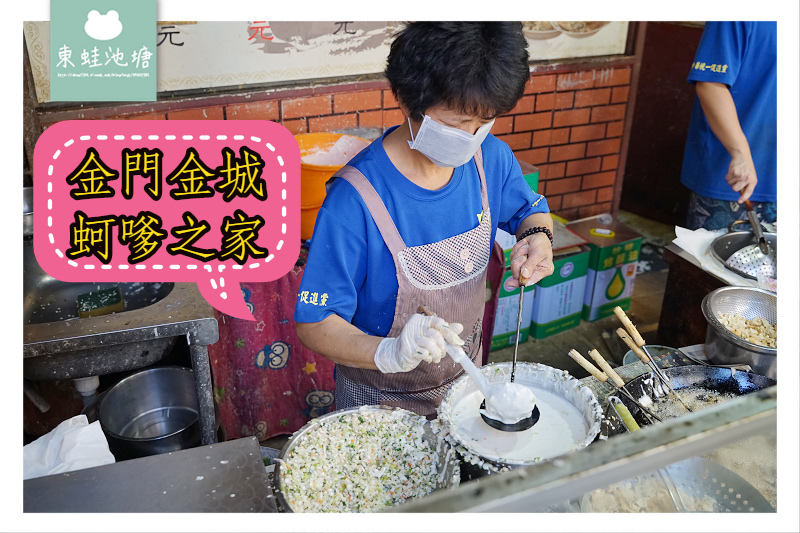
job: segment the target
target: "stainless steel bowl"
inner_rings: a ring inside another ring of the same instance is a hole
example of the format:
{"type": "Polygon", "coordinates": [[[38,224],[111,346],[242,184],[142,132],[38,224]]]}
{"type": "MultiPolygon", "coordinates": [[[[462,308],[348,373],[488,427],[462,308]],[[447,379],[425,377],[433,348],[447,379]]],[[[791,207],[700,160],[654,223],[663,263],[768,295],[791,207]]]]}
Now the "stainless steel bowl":
{"type": "MultiPolygon", "coordinates": [[[[366,417],[381,411],[398,411],[406,415],[397,419],[396,423],[409,427],[423,425],[423,439],[429,447],[435,451],[438,461],[437,465],[438,479],[435,490],[457,486],[460,482],[460,466],[455,454],[448,443],[434,433],[431,423],[422,416],[400,408],[378,405],[373,406],[364,406],[338,410],[312,420],[294,433],[282,448],[275,466],[273,487],[279,510],[283,512],[294,512],[284,493],[286,489],[282,475],[282,464],[289,456],[296,445],[306,435],[317,430],[322,422],[347,414],[357,412],[366,417]]],[[[321,473],[311,473],[313,477],[321,473]]]]}
{"type": "Polygon", "coordinates": [[[99,404],[98,419],[107,438],[110,450],[117,460],[129,459],[181,450],[200,445],[199,413],[193,371],[187,367],[155,367],[136,373],[123,379],[107,391],[99,404]]]}
{"type": "MultiPolygon", "coordinates": [[[[651,345],[647,344],[644,347],[649,355],[653,357],[664,355],[676,350],[675,348],[661,345],[651,345]]],[[[628,350],[623,357],[623,365],[631,364],[640,360],[632,350],[628,350]]]]}
{"type": "Polygon", "coordinates": [[[719,364],[747,364],[758,374],[777,379],[777,349],[754,344],[730,332],[718,319],[718,313],[728,313],[742,316],[747,319],[761,317],[773,324],[777,324],[777,296],[769,291],[757,288],[728,286],[719,288],[706,295],[701,304],[701,309],[708,323],[705,345],[705,351],[711,362],[719,364]]]}

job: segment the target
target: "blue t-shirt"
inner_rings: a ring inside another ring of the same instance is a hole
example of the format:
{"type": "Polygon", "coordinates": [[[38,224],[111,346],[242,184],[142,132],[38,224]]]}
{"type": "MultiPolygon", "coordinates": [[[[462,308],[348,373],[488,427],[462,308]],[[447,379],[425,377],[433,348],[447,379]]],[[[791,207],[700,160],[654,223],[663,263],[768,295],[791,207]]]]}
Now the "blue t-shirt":
{"type": "MultiPolygon", "coordinates": [[[[368,334],[386,336],[392,325],[398,288],[395,267],[390,253],[362,198],[351,184],[342,179],[334,179],[318,214],[293,318],[297,323],[318,322],[335,313],[368,334]]],[[[413,183],[397,170],[384,150],[381,136],[349,162],[369,180],[384,203],[406,245],[415,246],[436,242],[477,227],[482,213],[479,175],[474,160],[454,169],[451,181],[439,190],[428,190],[413,183]]],[[[492,225],[492,243],[498,226],[514,235],[524,217],[537,212],[549,212],[546,200],[532,190],[523,178],[519,164],[507,144],[489,134],[481,146],[492,225]]]]}
{"type": "MultiPolygon", "coordinates": [[[[707,22],[699,44],[688,80],[725,83],[730,89],[742,129],[749,143],[758,179],[758,183],[750,199],[755,202],[776,202],[777,188],[777,23],[773,22],[707,22]]],[[[695,97],[682,165],[681,181],[686,187],[700,195],[723,200],[736,200],[739,196],[725,181],[731,157],[710,129],[697,97],[695,97]]]]}

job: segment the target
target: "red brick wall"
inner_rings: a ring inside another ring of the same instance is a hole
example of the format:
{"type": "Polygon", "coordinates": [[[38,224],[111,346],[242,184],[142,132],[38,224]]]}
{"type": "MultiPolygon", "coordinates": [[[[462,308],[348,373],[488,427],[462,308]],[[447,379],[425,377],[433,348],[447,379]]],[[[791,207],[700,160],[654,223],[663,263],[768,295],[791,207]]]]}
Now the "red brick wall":
{"type": "Polygon", "coordinates": [[[567,72],[533,75],[523,98],[500,127],[496,127],[494,133],[510,145],[519,158],[540,168],[539,191],[545,195],[552,211],[568,219],[575,219],[611,211],[617,182],[621,177],[618,172],[632,72],[631,65],[601,68],[590,68],[567,72]]]}
{"type": "MultiPolygon", "coordinates": [[[[626,159],[622,153],[631,84],[632,65],[622,62],[611,66],[570,66],[548,67],[547,72],[533,72],[523,97],[512,111],[497,119],[492,132],[511,146],[518,158],[540,168],[539,191],[547,197],[551,210],[569,220],[611,211],[618,205],[618,182],[621,178],[619,163],[626,159]]],[[[40,114],[41,124],[76,118],[181,119],[265,119],[281,123],[294,134],[369,128],[381,130],[400,123],[403,117],[385,81],[366,82],[189,99],[176,102],[161,102],[40,114]]]]}

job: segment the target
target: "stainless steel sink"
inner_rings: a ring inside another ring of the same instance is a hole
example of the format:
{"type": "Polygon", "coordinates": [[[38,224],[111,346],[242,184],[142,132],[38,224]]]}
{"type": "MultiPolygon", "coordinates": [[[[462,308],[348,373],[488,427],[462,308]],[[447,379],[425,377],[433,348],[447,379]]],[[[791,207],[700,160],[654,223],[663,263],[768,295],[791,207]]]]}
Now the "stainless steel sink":
{"type": "Polygon", "coordinates": [[[24,273],[23,332],[23,378],[34,380],[53,380],[83,378],[142,368],[156,363],[171,351],[179,337],[185,337],[189,346],[198,395],[204,444],[216,442],[210,369],[207,346],[218,341],[219,335],[214,311],[201,295],[195,283],[72,283],[56,280],[43,271],[36,260],[33,249],[31,215],[31,192],[29,187],[25,191],[23,248],[24,273]],[[114,286],[120,286],[125,302],[125,311],[97,317],[79,318],[77,314],[76,299],[79,294],[114,286]]]}
{"type": "Polygon", "coordinates": [[[23,249],[24,272],[23,277],[23,325],[39,324],[79,318],[76,304],[78,296],[85,293],[116,287],[120,288],[127,311],[139,309],[153,304],[167,296],[173,289],[175,283],[89,283],[85,282],[71,283],[62,282],[45,273],[39,266],[34,256],[33,247],[29,244],[24,244],[23,249]]]}
{"type": "Polygon", "coordinates": [[[216,342],[218,333],[213,310],[203,299],[194,283],[72,283],[56,280],[42,270],[35,259],[32,243],[25,241],[23,253],[24,268],[23,337],[24,377],[33,380],[70,379],[102,375],[144,367],[159,361],[172,350],[178,337],[191,334],[191,342],[207,345],[216,342]],[[125,302],[125,311],[97,317],[78,318],[76,299],[80,293],[119,286],[125,302]]]}

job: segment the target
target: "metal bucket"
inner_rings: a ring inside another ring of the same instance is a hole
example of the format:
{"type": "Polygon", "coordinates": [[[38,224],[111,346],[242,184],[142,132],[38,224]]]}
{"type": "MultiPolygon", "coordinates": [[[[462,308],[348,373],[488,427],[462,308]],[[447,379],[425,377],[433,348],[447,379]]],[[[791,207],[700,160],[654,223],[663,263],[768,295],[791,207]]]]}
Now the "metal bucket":
{"type": "MultiPolygon", "coordinates": [[[[474,411],[475,422],[470,428],[479,430],[481,438],[458,421],[461,417],[459,409],[468,409],[467,416],[472,416],[472,404],[477,396],[478,405],[482,397],[475,382],[467,375],[458,378],[446,393],[438,410],[438,420],[444,429],[444,433],[461,457],[463,463],[461,468],[474,476],[489,474],[536,463],[588,446],[599,434],[603,410],[591,389],[565,371],[537,363],[518,362],[516,367],[515,382],[531,387],[537,396],[537,404],[540,408],[540,420],[532,428],[514,434],[490,428],[482,422],[476,405],[474,411]],[[548,430],[559,431],[554,426],[566,420],[566,414],[580,420],[581,428],[572,427],[571,439],[567,445],[560,448],[536,449],[537,439],[546,439],[548,430]],[[515,451],[514,456],[504,455],[503,447],[515,446],[518,443],[534,444],[529,449],[532,453],[527,457],[518,455],[515,451]],[[554,408],[548,408],[544,400],[551,395],[564,401],[561,409],[567,409],[568,413],[554,408]],[[497,442],[497,450],[488,451],[483,442],[497,442]]],[[[499,383],[510,380],[511,362],[487,364],[479,369],[490,383],[499,383]]]]}
{"type": "Polygon", "coordinates": [[[183,367],[159,367],[136,373],[123,379],[105,393],[98,406],[98,419],[107,438],[110,450],[118,461],[176,451],[198,446],[201,442],[198,405],[193,370],[183,367]]]}

